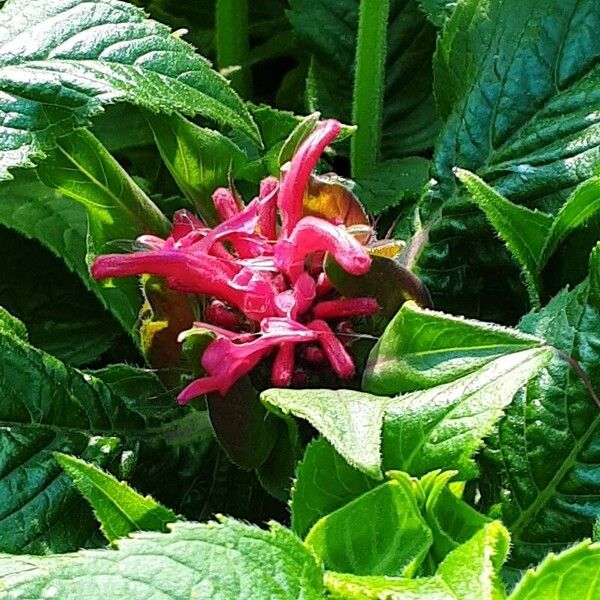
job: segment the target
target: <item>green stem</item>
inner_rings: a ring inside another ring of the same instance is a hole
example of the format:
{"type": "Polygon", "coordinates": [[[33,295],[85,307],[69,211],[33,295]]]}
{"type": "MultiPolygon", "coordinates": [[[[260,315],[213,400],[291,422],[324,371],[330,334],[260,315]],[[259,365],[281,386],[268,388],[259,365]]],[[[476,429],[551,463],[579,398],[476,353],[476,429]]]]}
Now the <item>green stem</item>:
{"type": "Polygon", "coordinates": [[[351,142],[351,156],[352,176],[356,179],[364,176],[377,165],[379,158],[384,92],[384,72],[387,48],[387,26],[390,4],[389,0],[361,0],[356,57],[356,67],[353,106],[353,122],[359,127],[351,142]]]}
{"type": "Polygon", "coordinates": [[[224,69],[234,67],[239,67],[229,75],[232,87],[245,98],[249,98],[251,91],[251,74],[248,67],[249,41],[248,12],[248,0],[217,0],[216,9],[216,40],[218,69],[224,69]]]}

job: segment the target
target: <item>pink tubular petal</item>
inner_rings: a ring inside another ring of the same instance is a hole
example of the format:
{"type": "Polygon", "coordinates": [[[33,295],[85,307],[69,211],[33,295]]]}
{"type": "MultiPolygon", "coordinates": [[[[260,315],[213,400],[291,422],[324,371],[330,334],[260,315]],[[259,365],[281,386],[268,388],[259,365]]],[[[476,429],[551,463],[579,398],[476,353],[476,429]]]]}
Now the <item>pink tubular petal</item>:
{"type": "Polygon", "coordinates": [[[362,275],[370,269],[371,259],[364,247],[342,227],[333,225],[323,219],[308,216],[301,219],[296,226],[289,238],[280,240],[275,246],[274,253],[276,262],[281,270],[285,271],[294,279],[303,269],[304,261],[307,255],[314,252],[330,252],[338,263],[348,272],[354,275],[362,275]]]}
{"type": "Polygon", "coordinates": [[[288,387],[291,383],[294,372],[295,359],[294,355],[295,351],[295,345],[290,343],[285,343],[280,346],[277,352],[273,366],[271,378],[273,384],[277,387],[288,387]]]}
{"type": "Polygon", "coordinates": [[[316,296],[321,297],[331,292],[334,288],[332,283],[327,274],[323,272],[319,274],[317,279],[316,290],[316,296]]]}
{"type": "Polygon", "coordinates": [[[236,305],[251,319],[259,321],[264,318],[275,315],[277,311],[275,303],[275,299],[277,292],[269,276],[263,272],[253,270],[245,266],[230,282],[231,288],[238,291],[243,294],[243,303],[236,305]]]}
{"type": "Polygon", "coordinates": [[[231,218],[240,212],[235,198],[229,189],[221,187],[216,189],[212,196],[214,206],[220,221],[223,222],[231,218]]]}
{"type": "Polygon", "coordinates": [[[245,293],[231,286],[230,282],[236,273],[237,266],[208,255],[198,256],[185,252],[173,250],[163,250],[136,253],[132,254],[104,255],[97,258],[90,269],[94,279],[104,279],[112,277],[122,277],[145,274],[150,274],[165,277],[169,286],[173,289],[196,294],[204,294],[224,300],[240,308],[245,304],[245,293]]]}
{"type": "Polygon", "coordinates": [[[379,306],[377,302],[374,298],[344,298],[333,300],[320,302],[313,307],[313,313],[316,319],[326,319],[349,318],[364,316],[369,316],[375,314],[379,311],[379,306]]]}
{"type": "Polygon", "coordinates": [[[187,386],[177,397],[178,403],[181,405],[187,404],[191,400],[199,396],[219,390],[219,382],[217,377],[205,377],[203,378],[197,379],[187,386]]]}
{"type": "Polygon", "coordinates": [[[237,234],[245,234],[247,235],[254,234],[258,223],[258,202],[257,199],[244,208],[244,210],[236,214],[213,229],[206,236],[197,246],[199,251],[208,253],[216,242],[223,241],[237,234]]]}
{"type": "Polygon", "coordinates": [[[236,314],[233,310],[220,300],[213,300],[204,311],[204,318],[210,323],[229,330],[239,328],[241,324],[239,314],[236,314]]]}
{"type": "Polygon", "coordinates": [[[259,196],[260,201],[259,214],[259,228],[262,235],[269,240],[275,240],[277,237],[277,194],[279,183],[275,177],[268,177],[261,182],[259,196]]]}
{"type": "Polygon", "coordinates": [[[355,372],[355,367],[352,359],[342,344],[337,338],[329,326],[323,320],[314,320],[307,327],[319,333],[319,341],[324,352],[334,371],[340,378],[345,379],[352,377],[355,372]]]}
{"type": "Polygon", "coordinates": [[[325,120],[318,124],[311,134],[306,138],[292,158],[290,167],[284,178],[280,188],[278,200],[282,222],[282,233],[283,237],[289,236],[301,217],[304,193],[311,173],[315,167],[323,151],[339,134],[341,130],[341,124],[334,120],[325,120]]]}
{"type": "Polygon", "coordinates": [[[173,222],[171,236],[175,242],[176,242],[193,231],[196,230],[206,229],[206,225],[196,216],[192,213],[185,209],[180,209],[173,214],[173,222]]]}

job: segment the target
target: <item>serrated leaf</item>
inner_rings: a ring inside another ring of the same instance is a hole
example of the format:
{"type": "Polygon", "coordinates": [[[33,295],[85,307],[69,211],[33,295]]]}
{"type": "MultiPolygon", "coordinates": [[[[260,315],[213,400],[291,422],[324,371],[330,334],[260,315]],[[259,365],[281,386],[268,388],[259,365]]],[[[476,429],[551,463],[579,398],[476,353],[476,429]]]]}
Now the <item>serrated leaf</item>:
{"type": "MultiPolygon", "coordinates": [[[[415,0],[395,0],[392,4],[389,17],[385,99],[384,106],[382,140],[382,152],[384,159],[398,158],[415,154],[430,147],[440,125],[431,93],[432,81],[430,63],[435,45],[435,31],[418,8],[415,0]],[[410,95],[404,92],[410,88],[410,95]]],[[[312,110],[321,110],[326,117],[335,117],[342,122],[351,123],[351,107],[354,76],[355,48],[358,25],[359,0],[293,0],[287,16],[294,29],[313,54],[308,86],[312,110]]]]}
{"type": "MultiPolygon", "coordinates": [[[[589,380],[586,384],[563,357],[556,355],[515,398],[502,422],[489,454],[495,473],[490,472],[487,478],[491,484],[500,472],[501,482],[492,485],[484,497],[487,504],[501,501],[502,517],[511,532],[514,548],[511,559],[514,566],[526,566],[542,559],[547,552],[560,550],[565,546],[591,534],[593,525],[600,509],[600,480],[596,473],[600,460],[598,450],[600,410],[590,395],[590,385],[597,390],[600,384],[600,345],[597,338],[600,325],[600,295],[596,280],[588,280],[570,292],[563,290],[544,308],[525,317],[519,326],[523,331],[545,337],[547,341],[579,363],[589,380]]],[[[597,273],[600,265],[600,246],[597,246],[590,260],[590,273],[597,273]]]]}
{"type": "Polygon", "coordinates": [[[232,520],[223,520],[218,524],[176,523],[170,533],[139,533],[118,542],[118,550],[84,551],[66,556],[21,558],[4,555],[0,556],[0,585],[6,598],[9,594],[41,598],[46,593],[58,598],[74,598],[92,597],[98,600],[129,600],[133,597],[144,597],[153,600],[167,596],[173,599],[213,600],[217,595],[224,600],[253,600],[265,598],[317,600],[323,598],[322,571],[315,558],[291,532],[274,523],[267,531],[232,520]],[[110,580],[110,586],[101,584],[108,576],[110,580]]]}
{"type": "Polygon", "coordinates": [[[298,463],[294,485],[291,498],[292,530],[303,538],[313,524],[319,519],[339,508],[377,486],[378,482],[360,471],[350,466],[326,439],[322,437],[311,442],[307,447],[302,461],[298,463]]]}
{"type": "Polygon", "coordinates": [[[119,0],[57,0],[51,3],[40,0],[11,0],[0,13],[0,88],[3,92],[2,111],[9,116],[0,155],[0,178],[10,177],[9,169],[18,166],[30,166],[54,146],[57,138],[77,127],[86,126],[90,117],[100,112],[103,104],[129,102],[153,111],[171,113],[177,110],[190,114],[200,113],[222,125],[233,126],[258,142],[258,133],[249,113],[224,79],[210,68],[210,63],[193,52],[193,48],[171,33],[168,27],[147,19],[142,11],[119,0]]]}
{"type": "Polygon", "coordinates": [[[323,561],[326,569],[339,572],[376,576],[413,576],[432,544],[432,535],[418,508],[413,492],[411,478],[404,474],[398,474],[398,477],[375,488],[318,521],[308,533],[305,542],[323,561]]]}
{"type": "Polygon", "coordinates": [[[517,391],[547,362],[551,351],[543,348],[535,348],[497,358],[477,370],[450,383],[392,398],[388,398],[350,390],[294,390],[276,389],[264,391],[261,397],[267,408],[306,419],[329,441],[348,463],[374,478],[381,478],[382,470],[400,470],[418,476],[439,468],[458,470],[462,478],[472,478],[477,472],[472,458],[478,449],[484,437],[488,435],[517,391]]]}
{"type": "Polygon", "coordinates": [[[167,117],[148,115],[148,120],[162,158],[169,171],[198,214],[208,226],[215,226],[219,221],[212,200],[212,194],[219,186],[228,186],[230,172],[236,173],[245,167],[247,161],[243,152],[230,139],[215,131],[197,126],[175,112],[167,117]]]}
{"type": "Polygon", "coordinates": [[[372,214],[376,215],[391,207],[394,207],[406,201],[417,199],[429,179],[430,161],[420,157],[405,157],[407,158],[387,160],[381,163],[366,176],[356,180],[356,192],[365,208],[372,214]]]}
{"type": "Polygon", "coordinates": [[[431,22],[438,27],[441,27],[450,16],[458,3],[458,0],[419,0],[419,4],[421,8],[425,13],[431,22]]]}
{"type": "Polygon", "coordinates": [[[507,247],[522,269],[526,278],[531,301],[534,306],[539,306],[540,285],[539,274],[543,249],[550,234],[553,223],[551,217],[541,212],[531,210],[508,201],[480,178],[468,171],[456,168],[454,172],[470,193],[474,200],[483,211],[498,235],[505,243],[507,247]]]}
{"type": "Polygon", "coordinates": [[[578,227],[583,226],[600,212],[600,177],[592,177],[577,187],[561,208],[554,220],[540,258],[540,263],[544,265],[567,235],[578,227]]]}
{"type": "Polygon", "coordinates": [[[499,569],[508,552],[509,538],[505,528],[497,521],[489,524],[465,543],[450,553],[442,563],[433,577],[410,579],[404,578],[359,576],[329,572],[325,573],[325,586],[334,598],[348,600],[379,600],[383,598],[391,600],[410,600],[422,598],[429,600],[464,600],[473,598],[479,600],[500,600],[505,597],[498,575],[499,569]]]}
{"type": "Polygon", "coordinates": [[[269,410],[293,415],[307,420],[330,442],[349,464],[358,468],[371,477],[378,479],[382,478],[380,449],[381,443],[381,430],[387,399],[352,390],[302,390],[272,389],[261,393],[261,400],[269,410]]]}
{"type": "Polygon", "coordinates": [[[550,554],[536,569],[528,571],[510,596],[510,600],[534,600],[553,597],[562,600],[578,600],[583,597],[594,599],[600,597],[600,581],[598,581],[598,572],[600,568],[600,545],[585,541],[558,555],[550,554]]]}
{"type": "Polygon", "coordinates": [[[94,465],[75,457],[56,452],[53,456],[73,481],[80,492],[92,506],[96,517],[100,523],[102,531],[110,543],[120,538],[125,537],[135,531],[154,531],[165,532],[167,524],[177,520],[177,515],[148,496],[143,496],[127,485],[94,465]]]}
{"type": "Polygon", "coordinates": [[[452,168],[458,165],[475,173],[511,202],[554,215],[573,188],[593,175],[600,155],[600,130],[594,106],[600,73],[596,64],[600,53],[600,16],[589,2],[554,0],[541,3],[534,0],[465,0],[459,3],[444,27],[434,62],[436,97],[445,124],[437,144],[435,158],[436,198],[423,204],[424,210],[435,209],[424,222],[429,239],[419,257],[417,273],[431,290],[436,307],[455,312],[460,304],[462,313],[489,320],[516,321],[527,307],[518,272],[508,254],[493,237],[483,218],[457,197],[452,168]]]}
{"type": "MultiPolygon", "coordinates": [[[[144,232],[164,236],[170,228],[167,219],[92,134],[84,130],[79,130],[61,139],[45,161],[38,168],[39,175],[45,184],[84,206],[88,217],[87,262],[91,262],[96,255],[117,250],[116,241],[132,247],[135,239],[144,232]]],[[[132,333],[141,305],[141,297],[136,279],[114,281],[110,286],[119,290],[119,297],[115,293],[108,307],[128,332],[132,333]]]]}
{"type": "MultiPolygon", "coordinates": [[[[0,390],[3,400],[0,406],[0,538],[2,551],[39,553],[50,551],[63,552],[75,549],[90,542],[95,532],[92,515],[52,456],[53,451],[74,454],[100,463],[117,456],[123,449],[155,445],[159,451],[180,441],[184,425],[189,427],[189,415],[172,409],[173,398],[166,394],[154,403],[154,409],[149,413],[136,406],[139,397],[115,393],[111,387],[92,375],[67,366],[51,356],[29,345],[26,340],[15,335],[13,325],[0,328],[0,390]]],[[[161,389],[154,376],[146,372],[145,377],[154,380],[154,390],[161,389]]]]}
{"type": "Polygon", "coordinates": [[[512,329],[420,308],[414,302],[406,302],[388,326],[370,354],[363,376],[362,388],[371,393],[388,395],[428,388],[445,383],[472,372],[500,356],[540,346],[543,340],[512,329]]]}

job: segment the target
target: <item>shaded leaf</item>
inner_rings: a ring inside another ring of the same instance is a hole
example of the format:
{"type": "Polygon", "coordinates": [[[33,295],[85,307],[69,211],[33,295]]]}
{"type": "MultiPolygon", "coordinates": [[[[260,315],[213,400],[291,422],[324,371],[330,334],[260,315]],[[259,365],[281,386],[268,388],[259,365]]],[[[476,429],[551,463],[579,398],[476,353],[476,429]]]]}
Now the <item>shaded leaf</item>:
{"type": "Polygon", "coordinates": [[[81,460],[75,457],[60,453],[55,453],[54,457],[72,480],[81,493],[92,506],[96,517],[100,523],[102,531],[110,543],[135,531],[166,531],[166,525],[178,519],[175,514],[148,496],[144,497],[130,487],[94,465],[81,460]]]}

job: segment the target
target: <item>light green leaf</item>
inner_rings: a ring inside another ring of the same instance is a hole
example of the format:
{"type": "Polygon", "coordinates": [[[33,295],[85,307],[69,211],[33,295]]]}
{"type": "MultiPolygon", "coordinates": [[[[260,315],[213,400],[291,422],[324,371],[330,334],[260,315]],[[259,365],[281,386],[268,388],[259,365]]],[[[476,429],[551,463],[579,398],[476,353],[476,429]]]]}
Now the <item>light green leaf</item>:
{"type": "MultiPolygon", "coordinates": [[[[88,218],[88,263],[98,254],[117,251],[119,247],[114,244],[119,242],[131,248],[135,239],[141,234],[148,233],[165,236],[170,228],[166,218],[92,134],[83,129],[61,138],[56,148],[38,168],[39,175],[46,185],[57,190],[61,194],[80,203],[85,207],[88,218]]],[[[108,307],[128,332],[132,333],[141,305],[141,296],[137,279],[131,279],[114,281],[111,286],[119,292],[113,294],[108,307]]]]}
{"type": "Polygon", "coordinates": [[[117,550],[82,551],[76,554],[45,557],[19,557],[0,555],[0,597],[17,596],[35,598],[50,596],[67,600],[90,598],[97,600],[129,600],[142,597],[148,600],[161,600],[166,597],[176,600],[194,598],[201,600],[255,600],[262,598],[317,600],[323,598],[322,571],[315,558],[291,532],[276,524],[265,530],[231,520],[221,519],[221,523],[175,523],[170,533],[140,533],[119,541],[117,550]]]}
{"type": "Polygon", "coordinates": [[[320,119],[320,113],[316,112],[309,115],[303,118],[288,136],[281,147],[278,157],[279,166],[282,166],[286,163],[291,160],[298,148],[307,136],[314,130],[320,119]]]}
{"type": "Polygon", "coordinates": [[[552,218],[542,212],[534,211],[522,206],[517,205],[507,200],[481,179],[469,171],[457,168],[454,171],[459,180],[463,183],[494,228],[522,269],[526,278],[531,301],[534,306],[539,306],[540,285],[539,276],[541,265],[542,252],[548,238],[552,225],[552,218]]]}
{"type": "Polygon", "coordinates": [[[398,576],[413,576],[432,544],[432,535],[420,512],[415,499],[410,477],[405,474],[397,474],[396,478],[379,486],[319,520],[308,533],[305,542],[323,561],[326,569],[358,575],[398,576]]]}
{"type": "Polygon", "coordinates": [[[524,567],[539,561],[550,551],[559,551],[569,544],[591,535],[593,526],[600,510],[600,478],[598,471],[600,464],[600,409],[590,394],[591,389],[600,390],[600,346],[597,339],[600,326],[600,288],[597,277],[600,267],[600,244],[594,251],[590,260],[590,278],[571,291],[563,290],[540,311],[527,315],[519,325],[524,332],[545,337],[548,342],[570,357],[585,374],[584,381],[563,356],[555,355],[515,398],[502,421],[487,453],[492,463],[482,486],[484,506],[501,501],[502,519],[511,532],[514,547],[510,562],[517,567],[524,567]]]}
{"type": "Polygon", "coordinates": [[[381,478],[381,470],[401,470],[417,476],[439,468],[456,469],[463,478],[472,478],[477,471],[472,458],[485,436],[489,434],[516,392],[547,362],[551,352],[544,348],[535,348],[499,357],[477,370],[450,383],[396,397],[392,399],[350,390],[297,390],[275,389],[264,392],[261,397],[267,408],[306,419],[329,441],[348,463],[374,478],[381,478]]]}
{"type": "Polygon", "coordinates": [[[349,390],[302,390],[272,389],[261,393],[261,399],[267,408],[284,414],[290,414],[307,420],[330,442],[349,464],[358,468],[368,475],[376,479],[382,479],[380,450],[382,422],[387,399],[349,390]]]}
{"type": "Polygon", "coordinates": [[[370,353],[363,376],[362,388],[371,393],[388,395],[428,388],[451,381],[474,371],[500,356],[540,346],[543,340],[512,329],[420,308],[413,302],[405,302],[370,353]]]}
{"type": "Polygon", "coordinates": [[[111,542],[126,536],[135,531],[154,531],[165,532],[167,524],[177,520],[177,515],[150,497],[141,495],[124,482],[120,482],[113,476],[103,471],[96,466],[72,456],[56,452],[53,456],[73,481],[77,488],[90,504],[105,536],[111,542]]]}
{"type": "Polygon", "coordinates": [[[341,507],[377,486],[379,482],[350,466],[324,437],[311,442],[307,447],[302,461],[298,463],[295,481],[291,498],[292,530],[303,538],[310,528],[317,520],[341,507]]]}
{"type": "Polygon", "coordinates": [[[219,186],[229,186],[229,172],[236,173],[246,165],[246,156],[230,139],[215,131],[197,126],[175,112],[167,117],[148,115],[148,120],[162,158],[169,171],[194,208],[207,225],[213,226],[219,223],[212,200],[212,194],[219,186]]]}
{"type": "Polygon", "coordinates": [[[326,572],[325,577],[325,586],[336,600],[380,600],[384,598],[391,600],[472,600],[502,600],[505,596],[499,576],[499,570],[508,552],[509,540],[507,531],[498,521],[490,523],[466,542],[450,553],[442,563],[433,577],[412,579],[388,577],[359,576],[342,573],[326,572]]]}
{"type": "Polygon", "coordinates": [[[572,231],[586,223],[600,212],[600,177],[592,177],[576,188],[557,214],[553,222],[539,262],[544,265],[559,245],[572,231]]]}
{"type": "Polygon", "coordinates": [[[0,17],[0,88],[3,92],[2,110],[8,117],[0,151],[0,178],[10,178],[9,169],[18,166],[30,166],[54,146],[57,138],[77,127],[87,126],[90,117],[100,112],[104,103],[129,102],[153,111],[171,113],[178,110],[188,114],[198,113],[222,125],[233,126],[258,142],[256,127],[243,104],[223,78],[210,68],[210,63],[195,53],[192,47],[172,34],[168,27],[145,18],[143,11],[119,0],[56,0],[50,3],[43,0],[11,0],[1,9],[0,17]]]}
{"type": "Polygon", "coordinates": [[[600,581],[598,575],[600,568],[600,545],[591,543],[589,539],[569,549],[558,555],[549,554],[538,567],[527,572],[510,596],[510,600],[536,600],[544,598],[555,598],[563,600],[597,599],[600,595],[600,581]]]}
{"type": "Polygon", "coordinates": [[[470,479],[478,473],[473,458],[485,437],[489,435],[518,390],[546,364],[551,355],[551,351],[543,348],[535,348],[500,357],[472,373],[447,384],[443,384],[429,389],[404,395],[388,402],[384,421],[382,447],[384,470],[397,469],[418,476],[439,468],[457,470],[462,479],[470,479]]]}

